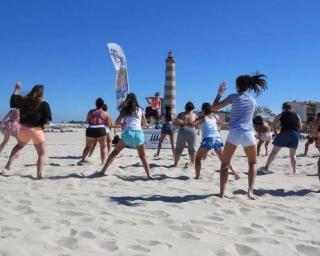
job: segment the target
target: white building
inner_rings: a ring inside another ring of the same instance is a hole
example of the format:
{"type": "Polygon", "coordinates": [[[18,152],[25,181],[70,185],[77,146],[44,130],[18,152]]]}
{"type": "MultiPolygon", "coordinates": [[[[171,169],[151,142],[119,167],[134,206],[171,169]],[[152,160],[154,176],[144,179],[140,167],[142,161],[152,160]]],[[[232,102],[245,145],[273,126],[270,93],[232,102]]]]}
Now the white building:
{"type": "Polygon", "coordinates": [[[319,114],[320,110],[320,102],[316,101],[302,101],[304,102],[292,101],[294,102],[290,102],[293,108],[293,112],[294,110],[300,117],[302,122],[306,122],[307,120],[310,116],[315,117],[318,112],[319,114]]]}
{"type": "Polygon", "coordinates": [[[263,119],[264,120],[268,122],[272,122],[274,119],[276,115],[272,113],[272,112],[268,107],[264,106],[257,106],[255,110],[255,112],[254,116],[260,115],[263,119]]]}

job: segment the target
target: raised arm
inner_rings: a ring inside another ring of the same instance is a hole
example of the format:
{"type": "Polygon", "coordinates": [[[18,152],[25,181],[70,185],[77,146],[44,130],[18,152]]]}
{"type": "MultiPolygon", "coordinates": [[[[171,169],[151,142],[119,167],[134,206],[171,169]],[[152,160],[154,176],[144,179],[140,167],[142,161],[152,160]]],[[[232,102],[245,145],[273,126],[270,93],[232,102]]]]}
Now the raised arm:
{"type": "Polygon", "coordinates": [[[271,125],[271,127],[274,133],[277,135],[277,133],[276,128],[280,121],[280,120],[282,113],[280,114],[278,114],[273,121],[271,125]]]}
{"type": "Polygon", "coordinates": [[[221,101],[220,100],[227,87],[226,86],[226,82],[222,82],[219,87],[217,94],[213,103],[213,110],[215,111],[219,110],[232,103],[232,100],[230,96],[229,96],[225,99],[221,101]]]}
{"type": "Polygon", "coordinates": [[[20,95],[21,90],[22,86],[22,83],[18,81],[16,83],[12,94],[15,95],[20,95]]]}

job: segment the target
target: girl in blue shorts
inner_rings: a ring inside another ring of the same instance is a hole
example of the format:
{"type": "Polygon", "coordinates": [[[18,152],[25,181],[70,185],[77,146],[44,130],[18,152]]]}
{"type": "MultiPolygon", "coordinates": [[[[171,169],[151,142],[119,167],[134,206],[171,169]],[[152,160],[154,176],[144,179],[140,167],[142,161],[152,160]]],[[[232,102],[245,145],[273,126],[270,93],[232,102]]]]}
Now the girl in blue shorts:
{"type": "Polygon", "coordinates": [[[107,169],[114,160],[117,155],[126,147],[136,148],[148,178],[151,178],[150,173],[149,165],[145,155],[144,142],[144,134],[141,126],[146,126],[146,119],[142,108],[140,108],[135,93],[129,93],[126,99],[120,112],[120,114],[116,120],[116,125],[121,125],[123,129],[121,138],[116,145],[115,148],[109,156],[100,174],[104,175],[107,169]]]}
{"type": "MultiPolygon", "coordinates": [[[[213,149],[221,161],[223,154],[223,142],[218,130],[217,121],[219,124],[220,120],[219,117],[214,114],[212,110],[212,107],[210,103],[203,103],[202,108],[201,116],[195,121],[195,126],[200,126],[202,133],[202,141],[200,146],[196,154],[195,161],[195,179],[200,179],[201,163],[202,159],[206,157],[208,152],[213,149]]],[[[229,167],[234,175],[237,180],[241,177],[232,169],[231,164],[229,167]]]]}

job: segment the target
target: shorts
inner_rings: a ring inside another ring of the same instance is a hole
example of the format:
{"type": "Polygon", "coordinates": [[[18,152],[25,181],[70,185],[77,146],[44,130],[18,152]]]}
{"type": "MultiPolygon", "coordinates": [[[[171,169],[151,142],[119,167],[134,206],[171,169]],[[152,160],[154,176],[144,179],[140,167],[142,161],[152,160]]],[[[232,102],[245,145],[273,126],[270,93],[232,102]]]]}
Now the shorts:
{"type": "Polygon", "coordinates": [[[271,141],[272,139],[272,134],[270,133],[265,133],[261,134],[261,135],[260,139],[264,141],[271,141]]]}
{"type": "Polygon", "coordinates": [[[236,146],[241,145],[244,147],[248,147],[251,146],[256,145],[256,141],[254,132],[252,131],[245,130],[241,129],[232,129],[234,130],[230,130],[226,141],[236,146]]]}
{"type": "Polygon", "coordinates": [[[145,143],[144,134],[142,130],[125,130],[122,134],[121,138],[124,143],[125,144],[130,147],[134,147],[134,148],[138,146],[142,145],[145,143]]]}
{"type": "Polygon", "coordinates": [[[188,145],[188,149],[189,155],[194,155],[196,151],[195,146],[197,134],[196,136],[196,130],[195,128],[187,127],[180,127],[178,132],[176,144],[176,155],[181,155],[183,151],[186,144],[188,145]]]}
{"type": "Polygon", "coordinates": [[[93,138],[98,138],[106,136],[106,131],[105,127],[99,127],[95,128],[89,127],[86,130],[86,137],[93,138]]]}
{"type": "Polygon", "coordinates": [[[34,145],[36,145],[41,144],[45,142],[45,138],[43,130],[41,127],[31,127],[21,126],[20,131],[17,137],[17,139],[18,141],[23,143],[26,144],[31,140],[32,140],[34,145]]]}
{"type": "Polygon", "coordinates": [[[273,145],[280,147],[286,147],[294,149],[297,149],[299,142],[299,140],[300,136],[298,132],[294,131],[284,131],[286,132],[282,132],[277,135],[273,142],[273,145]]]}
{"type": "Polygon", "coordinates": [[[207,149],[207,150],[211,150],[214,149],[216,151],[220,151],[223,147],[224,144],[223,143],[221,137],[207,137],[203,139],[201,143],[201,147],[207,149]]]}
{"type": "Polygon", "coordinates": [[[164,123],[161,130],[161,133],[167,135],[172,135],[174,132],[174,127],[172,123],[164,123]]]}

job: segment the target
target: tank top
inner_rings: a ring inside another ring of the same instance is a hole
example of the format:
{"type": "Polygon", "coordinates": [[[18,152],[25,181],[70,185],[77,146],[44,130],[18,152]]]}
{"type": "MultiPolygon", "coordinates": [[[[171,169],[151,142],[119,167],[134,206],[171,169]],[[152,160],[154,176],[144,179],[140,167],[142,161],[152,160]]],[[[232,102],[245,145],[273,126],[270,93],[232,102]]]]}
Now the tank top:
{"type": "Polygon", "coordinates": [[[105,120],[101,118],[100,114],[100,110],[94,110],[93,115],[90,120],[90,123],[88,124],[93,125],[103,125],[105,124],[105,120]]]}
{"type": "Polygon", "coordinates": [[[281,131],[281,132],[290,131],[299,131],[299,124],[300,120],[298,115],[296,113],[289,111],[284,111],[281,115],[280,119],[281,131]]]}
{"type": "Polygon", "coordinates": [[[236,94],[232,94],[228,97],[231,97],[232,101],[231,118],[230,116],[229,128],[230,130],[235,129],[242,129],[248,131],[253,131],[253,125],[252,120],[254,113],[256,105],[256,102],[249,94],[245,93],[240,93],[236,94]]]}
{"type": "Polygon", "coordinates": [[[205,117],[204,120],[205,121],[201,124],[202,136],[203,139],[209,137],[220,137],[220,135],[218,131],[217,123],[215,118],[209,118],[205,117]]]}
{"type": "Polygon", "coordinates": [[[153,97],[150,103],[151,108],[154,110],[158,109],[160,104],[160,99],[158,99],[154,97],[153,97]]]}
{"type": "Polygon", "coordinates": [[[125,116],[124,119],[124,130],[142,130],[141,126],[142,114],[142,109],[140,108],[139,107],[136,111],[129,116],[125,116]]]}
{"type": "Polygon", "coordinates": [[[164,118],[164,123],[169,123],[173,121],[172,119],[172,115],[171,114],[166,112],[164,118]]]}

